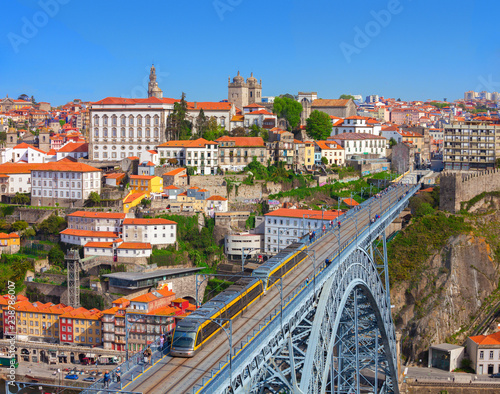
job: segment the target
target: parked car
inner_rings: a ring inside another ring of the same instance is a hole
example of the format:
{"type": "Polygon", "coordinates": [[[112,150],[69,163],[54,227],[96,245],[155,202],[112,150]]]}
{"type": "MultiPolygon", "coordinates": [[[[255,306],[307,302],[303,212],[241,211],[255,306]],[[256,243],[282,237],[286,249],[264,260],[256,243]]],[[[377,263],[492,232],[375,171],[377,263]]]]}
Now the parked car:
{"type": "Polygon", "coordinates": [[[74,380],[78,380],[78,375],[74,374],[69,374],[65,376],[65,379],[74,380]]]}
{"type": "Polygon", "coordinates": [[[90,382],[95,382],[96,380],[96,378],[92,376],[87,376],[89,377],[85,377],[83,380],[83,381],[90,382]]]}
{"type": "Polygon", "coordinates": [[[490,378],[500,378],[500,373],[497,373],[489,375],[490,378]]]}

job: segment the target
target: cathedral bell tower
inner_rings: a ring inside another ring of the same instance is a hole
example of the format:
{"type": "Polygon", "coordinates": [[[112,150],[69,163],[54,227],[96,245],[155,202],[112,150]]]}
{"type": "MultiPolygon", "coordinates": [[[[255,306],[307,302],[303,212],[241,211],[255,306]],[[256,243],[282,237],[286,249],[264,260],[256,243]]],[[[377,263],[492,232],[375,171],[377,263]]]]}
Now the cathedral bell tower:
{"type": "Polygon", "coordinates": [[[150,74],[148,88],[148,98],[151,97],[155,97],[160,99],[163,98],[163,94],[162,90],[158,87],[158,84],[156,80],[156,70],[153,64],[150,71],[150,74]]]}

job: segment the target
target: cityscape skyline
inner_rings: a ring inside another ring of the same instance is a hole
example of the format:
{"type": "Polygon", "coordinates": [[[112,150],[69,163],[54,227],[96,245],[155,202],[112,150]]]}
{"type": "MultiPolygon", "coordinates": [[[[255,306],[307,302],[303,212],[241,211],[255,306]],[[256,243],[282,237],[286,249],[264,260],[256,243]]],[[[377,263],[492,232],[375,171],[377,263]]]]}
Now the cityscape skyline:
{"type": "Polygon", "coordinates": [[[498,5],[491,1],[488,14],[474,3],[465,9],[462,1],[446,4],[390,0],[375,4],[365,1],[347,5],[335,15],[335,5],[324,1],[307,4],[280,1],[273,3],[218,0],[189,9],[186,5],[154,2],[148,7],[117,8],[115,3],[85,5],[65,0],[47,0],[34,3],[19,1],[5,6],[11,17],[5,21],[0,46],[3,60],[0,64],[1,75],[10,75],[0,83],[0,96],[16,97],[24,93],[57,106],[78,97],[85,101],[96,101],[108,96],[125,97],[146,97],[148,72],[152,62],[156,66],[159,85],[166,97],[178,98],[185,91],[188,100],[217,101],[227,99],[227,78],[235,76],[238,71],[247,79],[252,71],[255,77],[263,81],[263,96],[270,96],[301,91],[317,91],[320,98],[336,98],[342,94],[378,95],[406,100],[454,100],[463,97],[463,92],[470,90],[500,91],[500,78],[496,73],[499,63],[499,52],[483,38],[494,33],[493,12],[498,5]],[[414,20],[426,20],[432,31],[422,31],[414,20]],[[254,8],[263,10],[267,18],[255,17],[254,8]],[[481,31],[469,27],[477,24],[481,17],[481,31]]]}

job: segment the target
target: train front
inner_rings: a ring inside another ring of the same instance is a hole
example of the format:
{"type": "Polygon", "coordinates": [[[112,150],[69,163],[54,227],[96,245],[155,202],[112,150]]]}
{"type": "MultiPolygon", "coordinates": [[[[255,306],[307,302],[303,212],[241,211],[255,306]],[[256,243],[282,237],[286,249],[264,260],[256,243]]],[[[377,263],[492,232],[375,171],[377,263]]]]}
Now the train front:
{"type": "Polygon", "coordinates": [[[195,353],[195,347],[198,330],[199,327],[198,320],[185,318],[178,322],[176,327],[174,333],[170,350],[170,355],[177,357],[193,357],[195,353]]]}

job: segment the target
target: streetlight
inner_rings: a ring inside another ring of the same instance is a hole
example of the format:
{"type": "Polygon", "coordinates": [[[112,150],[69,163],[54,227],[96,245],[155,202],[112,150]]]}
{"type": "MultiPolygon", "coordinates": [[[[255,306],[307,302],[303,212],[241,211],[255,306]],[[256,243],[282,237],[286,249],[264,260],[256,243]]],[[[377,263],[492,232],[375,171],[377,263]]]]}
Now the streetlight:
{"type": "Polygon", "coordinates": [[[281,234],[285,231],[287,231],[287,229],[278,229],[278,254],[280,251],[280,234],[281,234]]]}
{"type": "Polygon", "coordinates": [[[230,349],[229,357],[230,379],[230,385],[232,389],[232,321],[231,319],[217,318],[213,319],[209,318],[205,320],[209,320],[215,323],[221,327],[227,335],[229,344],[229,351],[230,349]],[[229,332],[224,326],[224,324],[225,326],[229,320],[229,332]],[[225,321],[226,323],[221,324],[220,321],[225,321]]]}
{"type": "Polygon", "coordinates": [[[315,290],[316,288],[315,284],[316,270],[315,266],[316,262],[315,261],[316,259],[315,250],[304,250],[303,252],[307,254],[309,258],[312,258],[313,264],[313,282],[314,294],[316,294],[315,290]],[[312,257],[308,254],[311,252],[313,253],[313,257],[312,257]]]}
{"type": "Polygon", "coordinates": [[[242,263],[241,270],[243,273],[244,269],[244,263],[247,255],[253,251],[260,250],[260,248],[250,248],[242,247],[242,263]],[[246,255],[245,253],[245,249],[248,249],[248,253],[246,255]]]}
{"type": "MultiPolygon", "coordinates": [[[[305,225],[305,220],[304,220],[306,216],[309,218],[313,215],[310,214],[303,214],[303,218],[302,223],[303,230],[302,234],[304,235],[305,234],[304,223],[305,225]]],[[[310,225],[309,226],[310,228],[310,225]]]]}

